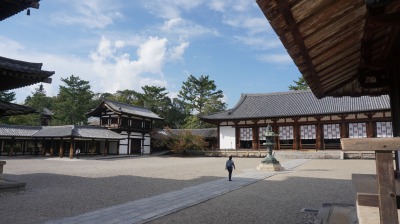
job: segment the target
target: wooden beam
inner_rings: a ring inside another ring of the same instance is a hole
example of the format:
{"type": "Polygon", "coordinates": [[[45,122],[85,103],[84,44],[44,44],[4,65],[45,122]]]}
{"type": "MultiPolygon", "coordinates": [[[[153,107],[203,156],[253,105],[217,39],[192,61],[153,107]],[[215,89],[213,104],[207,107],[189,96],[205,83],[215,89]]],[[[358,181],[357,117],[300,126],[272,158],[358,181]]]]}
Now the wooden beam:
{"type": "Polygon", "coordinates": [[[400,25],[400,12],[395,12],[387,14],[382,14],[374,15],[370,16],[371,21],[370,22],[377,25],[400,25]]]}
{"type": "Polygon", "coordinates": [[[394,137],[392,138],[342,138],[341,141],[341,145],[343,150],[356,151],[391,151],[400,150],[400,137],[394,137]]]}

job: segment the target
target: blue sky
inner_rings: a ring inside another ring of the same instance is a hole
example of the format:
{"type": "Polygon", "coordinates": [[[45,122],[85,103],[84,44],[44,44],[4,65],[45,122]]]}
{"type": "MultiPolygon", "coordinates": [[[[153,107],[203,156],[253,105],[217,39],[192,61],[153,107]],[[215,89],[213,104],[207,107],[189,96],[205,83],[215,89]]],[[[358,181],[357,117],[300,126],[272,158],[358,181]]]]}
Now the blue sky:
{"type": "MultiPolygon", "coordinates": [[[[166,87],[172,98],[176,96],[189,75],[208,75],[225,95],[224,101],[228,104],[228,108],[234,107],[242,93],[262,93],[287,91],[289,86],[301,75],[258,6],[254,0],[136,0],[132,1],[120,0],[41,0],[39,10],[31,9],[30,17],[23,12],[0,22],[0,56],[32,62],[44,63],[42,69],[55,72],[52,84],[43,84],[48,96],[52,96],[58,93],[59,86],[63,84],[60,79],[68,77],[72,74],[90,82],[93,91],[114,93],[118,90],[130,89],[141,92],[141,86],[152,85],[166,87]]],[[[22,102],[38,86],[34,85],[16,90],[18,104],[22,102]]]]}

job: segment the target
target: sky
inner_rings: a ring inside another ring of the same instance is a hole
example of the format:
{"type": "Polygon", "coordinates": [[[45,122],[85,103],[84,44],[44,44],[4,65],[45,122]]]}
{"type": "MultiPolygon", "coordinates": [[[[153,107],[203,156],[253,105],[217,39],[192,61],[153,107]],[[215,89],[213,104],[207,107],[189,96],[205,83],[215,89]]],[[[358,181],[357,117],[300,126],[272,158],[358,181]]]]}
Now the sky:
{"type": "MultiPolygon", "coordinates": [[[[119,90],[131,89],[140,92],[143,85],[165,87],[171,97],[176,97],[184,82],[191,75],[198,77],[204,75],[215,81],[218,90],[223,90],[224,100],[228,108],[234,107],[243,93],[264,93],[288,91],[288,86],[293,84],[301,75],[260,9],[254,0],[86,0],[40,0],[40,9],[30,9],[30,17],[24,11],[0,22],[0,56],[36,63],[43,63],[42,70],[55,71],[51,84],[43,84],[47,96],[56,96],[60,85],[64,85],[60,78],[67,78],[73,75],[89,82],[94,93],[114,93],[119,90]]],[[[18,103],[22,103],[39,85],[34,85],[15,90],[18,103]]]]}

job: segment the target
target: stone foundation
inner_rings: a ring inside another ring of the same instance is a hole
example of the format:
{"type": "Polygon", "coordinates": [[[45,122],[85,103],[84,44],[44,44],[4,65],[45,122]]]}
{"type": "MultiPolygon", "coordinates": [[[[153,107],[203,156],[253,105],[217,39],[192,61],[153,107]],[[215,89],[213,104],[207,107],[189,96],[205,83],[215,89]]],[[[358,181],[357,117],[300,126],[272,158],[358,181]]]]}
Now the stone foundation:
{"type": "Polygon", "coordinates": [[[261,163],[258,167],[257,165],[257,170],[264,171],[281,171],[285,169],[278,163],[276,164],[273,164],[261,163]]]}

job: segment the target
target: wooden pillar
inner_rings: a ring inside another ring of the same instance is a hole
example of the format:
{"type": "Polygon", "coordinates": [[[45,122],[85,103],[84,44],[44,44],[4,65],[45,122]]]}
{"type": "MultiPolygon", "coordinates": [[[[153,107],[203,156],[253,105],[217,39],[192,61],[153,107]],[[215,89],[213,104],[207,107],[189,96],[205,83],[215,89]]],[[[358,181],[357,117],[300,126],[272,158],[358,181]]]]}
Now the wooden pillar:
{"type": "Polygon", "coordinates": [[[348,136],[348,132],[347,123],[344,123],[344,122],[340,124],[340,137],[343,138],[347,138],[348,136]]]}
{"type": "MultiPolygon", "coordinates": [[[[400,79],[399,75],[400,71],[400,67],[398,65],[393,68],[389,72],[390,82],[390,93],[389,95],[390,99],[391,113],[392,119],[393,137],[400,137],[400,89],[399,87],[400,83],[400,79]]],[[[398,177],[399,177],[400,171],[399,155],[398,151],[395,151],[396,172],[397,176],[398,177]]]]}
{"type": "Polygon", "coordinates": [[[324,140],[323,123],[322,125],[319,121],[316,125],[316,150],[324,150],[324,140]]]}
{"type": "Polygon", "coordinates": [[[54,151],[53,147],[54,141],[52,137],[51,140],[50,145],[51,143],[50,148],[50,157],[54,156],[53,155],[53,149],[54,151]]]}
{"type": "Polygon", "coordinates": [[[119,141],[118,139],[117,144],[117,150],[116,154],[119,155],[120,139],[119,141]]]}
{"type": "Polygon", "coordinates": [[[398,223],[398,214],[396,196],[395,177],[394,173],[393,160],[393,156],[392,151],[376,151],[375,156],[376,154],[377,179],[379,201],[380,219],[380,223],[386,224],[387,223],[398,223]]]}
{"type": "Polygon", "coordinates": [[[63,140],[61,139],[60,143],[59,154],[59,158],[63,158],[64,149],[63,146],[63,140]]]}
{"type": "Polygon", "coordinates": [[[74,143],[74,139],[72,137],[71,140],[70,145],[69,158],[72,159],[73,159],[74,151],[74,145],[73,147],[74,143]]]}
{"type": "Polygon", "coordinates": [[[220,150],[220,124],[222,123],[218,123],[217,126],[217,149],[220,150]]]}
{"type": "Polygon", "coordinates": [[[103,156],[107,155],[108,149],[108,140],[106,140],[105,143],[105,148],[103,149],[103,153],[102,151],[103,156]]]}
{"type": "Polygon", "coordinates": [[[252,142],[252,149],[256,149],[259,150],[259,133],[258,128],[257,126],[253,126],[252,129],[252,137],[253,135],[252,142]]]}
{"type": "Polygon", "coordinates": [[[37,156],[38,148],[37,139],[35,139],[35,144],[34,148],[35,146],[34,151],[34,155],[37,156]]]}
{"type": "Polygon", "coordinates": [[[13,156],[14,154],[14,147],[15,139],[16,138],[12,137],[11,142],[9,153],[9,156],[13,156]]]}
{"type": "Polygon", "coordinates": [[[235,123],[235,134],[236,138],[235,136],[236,142],[235,141],[236,149],[236,150],[240,148],[240,129],[241,128],[237,127],[237,123],[235,123]]]}
{"type": "Polygon", "coordinates": [[[274,138],[274,150],[279,150],[280,148],[279,130],[279,128],[277,124],[277,119],[272,119],[273,122],[272,127],[272,131],[277,135],[274,138]]]}
{"type": "Polygon", "coordinates": [[[293,150],[299,150],[301,148],[300,145],[301,141],[300,136],[300,126],[297,121],[300,119],[298,118],[293,118],[294,121],[295,119],[295,124],[293,126],[293,150]]]}

